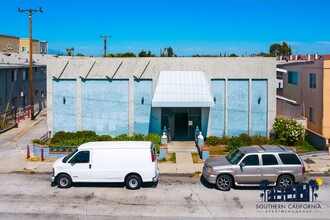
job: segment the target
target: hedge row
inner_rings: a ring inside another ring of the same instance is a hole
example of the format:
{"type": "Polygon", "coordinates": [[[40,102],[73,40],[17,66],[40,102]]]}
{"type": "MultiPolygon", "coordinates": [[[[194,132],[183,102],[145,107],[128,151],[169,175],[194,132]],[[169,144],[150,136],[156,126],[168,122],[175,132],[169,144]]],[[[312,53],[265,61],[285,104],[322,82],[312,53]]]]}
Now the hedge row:
{"type": "MultiPolygon", "coordinates": [[[[58,151],[63,151],[63,149],[62,148],[58,150],[59,146],[66,146],[63,148],[68,148],[68,150],[70,146],[79,146],[84,143],[96,141],[149,141],[153,142],[156,147],[158,153],[159,151],[159,147],[161,144],[161,139],[160,135],[152,133],[145,136],[146,135],[140,134],[134,134],[131,136],[126,135],[128,134],[122,134],[116,137],[112,137],[109,135],[98,135],[93,131],[87,131],[67,132],[61,131],[59,132],[58,132],[51,138],[50,143],[50,148],[58,151]]],[[[70,151],[72,150],[70,147],[70,151]]]]}

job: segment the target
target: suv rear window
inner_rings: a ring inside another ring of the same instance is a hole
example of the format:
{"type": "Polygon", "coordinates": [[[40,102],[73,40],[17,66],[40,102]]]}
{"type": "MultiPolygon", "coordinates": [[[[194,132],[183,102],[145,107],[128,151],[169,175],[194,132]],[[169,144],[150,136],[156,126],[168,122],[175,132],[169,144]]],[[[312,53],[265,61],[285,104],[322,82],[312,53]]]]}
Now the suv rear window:
{"type": "Polygon", "coordinates": [[[283,164],[290,164],[293,165],[291,164],[295,165],[293,164],[301,165],[301,163],[298,157],[296,156],[298,155],[292,154],[279,154],[279,156],[281,159],[283,164]]]}

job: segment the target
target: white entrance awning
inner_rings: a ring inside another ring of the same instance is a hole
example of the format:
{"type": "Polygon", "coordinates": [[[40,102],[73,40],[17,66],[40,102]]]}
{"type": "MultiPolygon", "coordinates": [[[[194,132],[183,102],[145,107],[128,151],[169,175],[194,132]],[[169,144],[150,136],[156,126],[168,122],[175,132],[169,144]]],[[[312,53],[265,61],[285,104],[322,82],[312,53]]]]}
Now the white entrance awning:
{"type": "Polygon", "coordinates": [[[152,107],[213,107],[214,103],[208,83],[203,71],[161,71],[159,76],[154,95],[152,101],[152,107]]]}

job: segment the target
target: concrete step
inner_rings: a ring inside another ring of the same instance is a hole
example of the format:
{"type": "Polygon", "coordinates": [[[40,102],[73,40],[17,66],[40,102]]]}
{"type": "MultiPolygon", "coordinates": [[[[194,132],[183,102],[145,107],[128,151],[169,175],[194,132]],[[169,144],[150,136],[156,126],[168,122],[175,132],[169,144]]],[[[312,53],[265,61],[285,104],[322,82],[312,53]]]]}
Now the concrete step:
{"type": "Polygon", "coordinates": [[[198,152],[198,151],[195,145],[195,142],[191,141],[182,141],[182,142],[177,141],[173,141],[169,143],[168,144],[168,151],[169,153],[178,152],[198,152]]]}

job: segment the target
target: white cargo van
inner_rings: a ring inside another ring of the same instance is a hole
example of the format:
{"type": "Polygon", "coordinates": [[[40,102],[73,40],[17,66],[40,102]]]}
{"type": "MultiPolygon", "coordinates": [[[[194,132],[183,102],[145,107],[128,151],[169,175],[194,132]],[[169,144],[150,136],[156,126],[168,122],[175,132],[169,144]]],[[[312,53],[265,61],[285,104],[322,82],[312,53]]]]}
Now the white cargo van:
{"type": "Polygon", "coordinates": [[[59,188],[67,188],[76,182],[125,182],[127,189],[138,189],[143,182],[153,182],[157,184],[159,175],[159,171],[157,161],[157,157],[154,145],[152,142],[135,141],[112,141],[108,142],[91,142],[83,144],[75,151],[65,157],[61,158],[54,162],[53,167],[53,174],[51,178],[52,187],[57,184],[59,188]]]}

